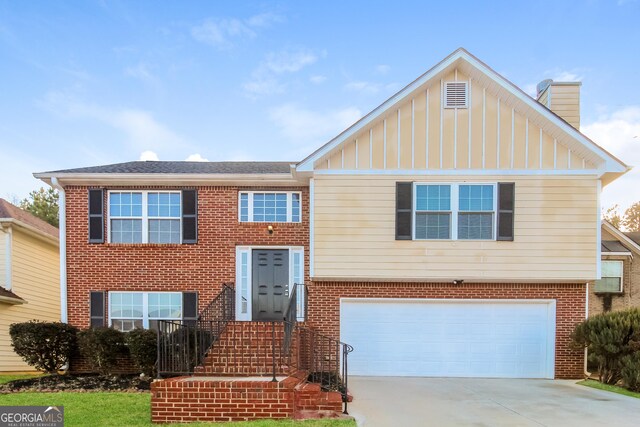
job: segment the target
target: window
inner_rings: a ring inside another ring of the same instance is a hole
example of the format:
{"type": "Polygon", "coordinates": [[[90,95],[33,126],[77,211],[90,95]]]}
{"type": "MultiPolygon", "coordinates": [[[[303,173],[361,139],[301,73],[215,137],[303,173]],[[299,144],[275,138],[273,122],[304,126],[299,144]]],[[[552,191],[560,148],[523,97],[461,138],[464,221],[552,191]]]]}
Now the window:
{"type": "Polygon", "coordinates": [[[181,192],[156,191],[140,192],[113,192],[109,193],[109,235],[111,243],[181,243],[181,192]]]}
{"type": "Polygon", "coordinates": [[[615,261],[603,260],[601,263],[601,279],[595,281],[594,291],[597,293],[618,293],[622,292],[623,274],[623,261],[615,261]]]}
{"type": "Polygon", "coordinates": [[[130,331],[136,328],[154,329],[157,320],[182,320],[182,294],[178,292],[155,292],[151,293],[141,292],[109,292],[109,317],[110,325],[116,329],[123,331],[130,331]]]}
{"type": "Polygon", "coordinates": [[[301,194],[297,192],[241,192],[239,196],[239,212],[240,222],[301,222],[301,194]]]}
{"type": "Polygon", "coordinates": [[[414,219],[415,239],[444,240],[495,240],[496,202],[496,184],[415,184],[414,219]]]}

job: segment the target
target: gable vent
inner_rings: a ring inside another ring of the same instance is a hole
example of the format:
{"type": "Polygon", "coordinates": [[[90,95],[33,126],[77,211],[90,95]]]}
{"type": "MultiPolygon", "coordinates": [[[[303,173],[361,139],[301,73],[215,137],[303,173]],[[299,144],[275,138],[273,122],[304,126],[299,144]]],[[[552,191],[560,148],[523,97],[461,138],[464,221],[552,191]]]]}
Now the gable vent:
{"type": "Polygon", "coordinates": [[[445,82],[445,108],[468,108],[468,95],[467,82],[445,82]]]}

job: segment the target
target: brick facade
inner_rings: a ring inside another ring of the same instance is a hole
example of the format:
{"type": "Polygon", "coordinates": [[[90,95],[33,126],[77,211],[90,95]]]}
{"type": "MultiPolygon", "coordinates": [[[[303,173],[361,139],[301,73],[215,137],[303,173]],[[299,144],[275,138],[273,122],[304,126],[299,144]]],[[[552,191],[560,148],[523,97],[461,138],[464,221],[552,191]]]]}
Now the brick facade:
{"type": "MultiPolygon", "coordinates": [[[[66,188],[67,230],[67,262],[68,318],[70,324],[83,328],[89,326],[89,291],[197,291],[199,295],[199,311],[217,295],[223,283],[235,281],[235,266],[236,246],[242,245],[287,246],[305,246],[305,277],[308,271],[309,213],[308,187],[285,188],[277,188],[278,191],[300,191],[302,195],[302,223],[273,223],[274,233],[268,235],[266,223],[241,223],[238,219],[238,192],[250,190],[275,190],[271,188],[247,187],[198,187],[198,243],[194,245],[180,244],[88,244],[88,187],[71,186],[66,188]]],[[[108,189],[143,190],[161,189],[170,190],[174,188],[161,187],[120,187],[108,189]]],[[[105,192],[105,213],[107,212],[107,201],[105,192]]],[[[105,238],[107,232],[105,215],[105,238]]]]}
{"type": "Polygon", "coordinates": [[[622,310],[634,307],[640,307],[640,263],[636,258],[632,258],[628,256],[615,256],[602,254],[602,260],[614,260],[623,261],[623,289],[621,293],[617,294],[598,294],[594,292],[594,285],[590,284],[589,301],[589,315],[592,316],[604,312],[605,298],[611,298],[611,311],[622,310]]]}
{"type": "Polygon", "coordinates": [[[459,285],[448,283],[390,283],[313,282],[309,285],[308,324],[316,327],[329,336],[339,339],[340,329],[340,298],[348,297],[407,298],[480,299],[556,299],[556,333],[555,378],[582,378],[584,370],[584,352],[570,349],[570,335],[576,324],[585,319],[585,284],[482,284],[466,283],[459,285]]]}

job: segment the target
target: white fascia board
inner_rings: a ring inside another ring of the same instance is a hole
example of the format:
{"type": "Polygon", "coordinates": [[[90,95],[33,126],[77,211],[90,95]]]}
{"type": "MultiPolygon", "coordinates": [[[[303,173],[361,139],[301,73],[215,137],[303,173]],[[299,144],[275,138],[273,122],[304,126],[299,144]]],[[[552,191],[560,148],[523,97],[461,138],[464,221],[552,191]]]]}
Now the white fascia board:
{"type": "Polygon", "coordinates": [[[397,93],[353,125],[299,163],[297,167],[297,171],[313,171],[313,164],[320,158],[328,153],[340,144],[357,133],[388,110],[394,104],[402,100],[420,86],[436,76],[458,60],[462,59],[488,76],[501,87],[564,131],[571,137],[577,140],[604,161],[600,175],[608,172],[625,173],[631,168],[600,147],[547,108],[534,99],[462,48],[459,48],[448,57],[397,93]]]}

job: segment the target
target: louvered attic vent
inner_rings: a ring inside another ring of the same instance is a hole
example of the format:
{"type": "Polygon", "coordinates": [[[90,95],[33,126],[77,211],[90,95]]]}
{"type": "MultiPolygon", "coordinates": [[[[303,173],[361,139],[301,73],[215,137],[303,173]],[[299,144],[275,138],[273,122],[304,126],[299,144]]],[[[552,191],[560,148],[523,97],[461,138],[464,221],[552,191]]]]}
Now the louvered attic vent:
{"type": "Polygon", "coordinates": [[[445,82],[445,108],[468,108],[468,97],[467,82],[445,82]]]}

